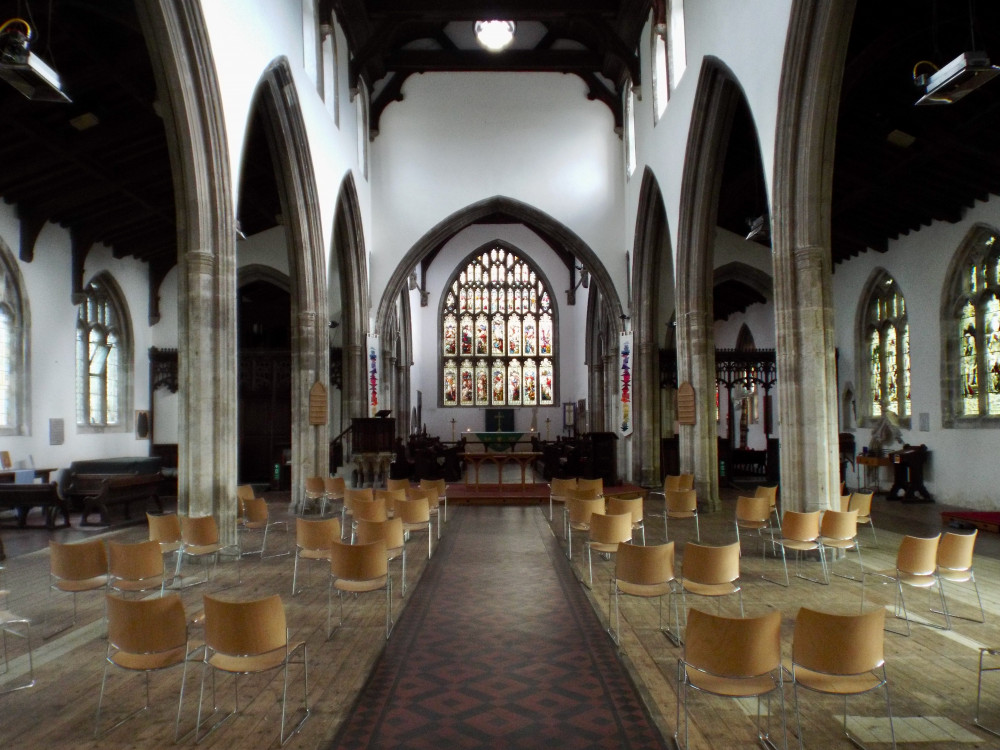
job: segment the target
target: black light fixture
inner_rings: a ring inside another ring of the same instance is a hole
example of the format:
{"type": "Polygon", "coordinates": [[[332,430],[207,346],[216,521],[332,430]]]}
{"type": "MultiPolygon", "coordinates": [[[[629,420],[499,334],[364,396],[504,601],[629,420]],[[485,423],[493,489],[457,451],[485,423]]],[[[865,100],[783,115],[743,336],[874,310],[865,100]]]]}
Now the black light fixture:
{"type": "Polygon", "coordinates": [[[953,104],[995,77],[1000,73],[1000,67],[991,64],[985,52],[973,51],[963,53],[943,67],[939,69],[930,62],[925,60],[919,62],[914,66],[913,75],[914,84],[924,92],[915,105],[934,105],[953,104]],[[925,67],[933,68],[934,72],[929,74],[917,72],[925,67]]]}
{"type": "Polygon", "coordinates": [[[30,44],[33,34],[30,26],[24,19],[12,18],[0,25],[0,76],[30,100],[66,103],[72,101],[62,92],[60,77],[54,70],[36,55],[30,52],[30,44]]]}
{"type": "Polygon", "coordinates": [[[748,241],[760,240],[765,241],[769,238],[770,231],[768,217],[766,213],[754,218],[748,218],[747,223],[749,231],[745,238],[748,241]]]}

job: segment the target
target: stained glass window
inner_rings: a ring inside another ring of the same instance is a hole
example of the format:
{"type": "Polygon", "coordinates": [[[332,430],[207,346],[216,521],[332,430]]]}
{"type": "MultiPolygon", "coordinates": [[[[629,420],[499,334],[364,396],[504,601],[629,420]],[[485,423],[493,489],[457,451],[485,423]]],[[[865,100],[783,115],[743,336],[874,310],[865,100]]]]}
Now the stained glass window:
{"type": "Polygon", "coordinates": [[[883,275],[872,287],[866,310],[865,327],[866,332],[867,402],[867,417],[881,417],[885,411],[891,411],[901,418],[909,417],[911,403],[909,337],[905,300],[896,283],[890,276],[883,275]]]}
{"type": "Polygon", "coordinates": [[[125,364],[120,316],[108,286],[98,281],[92,281],[85,290],[86,299],[80,306],[77,323],[77,424],[93,426],[118,426],[122,424],[123,371],[125,364]]]}
{"type": "Polygon", "coordinates": [[[538,270],[517,252],[505,247],[497,246],[476,253],[458,269],[446,288],[441,317],[442,379],[444,406],[530,406],[555,404],[555,311],[551,295],[538,270]]]}
{"type": "Polygon", "coordinates": [[[1000,417],[1000,252],[996,247],[996,236],[987,232],[974,244],[958,274],[959,284],[956,303],[957,318],[953,329],[955,338],[954,345],[957,356],[953,366],[957,366],[958,384],[957,415],[965,417],[1000,417]]]}
{"type": "Polygon", "coordinates": [[[7,435],[25,434],[25,416],[28,400],[27,356],[28,320],[27,301],[22,297],[20,276],[16,259],[4,244],[0,241],[0,434],[7,435]]]}

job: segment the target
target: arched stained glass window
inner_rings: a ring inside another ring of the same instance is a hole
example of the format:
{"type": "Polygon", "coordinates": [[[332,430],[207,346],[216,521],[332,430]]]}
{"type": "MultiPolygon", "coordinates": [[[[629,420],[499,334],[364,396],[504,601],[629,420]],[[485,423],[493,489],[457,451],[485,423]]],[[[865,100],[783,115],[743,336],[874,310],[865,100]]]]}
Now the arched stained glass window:
{"type": "Polygon", "coordinates": [[[950,361],[957,377],[957,388],[952,401],[955,415],[959,417],[1000,417],[1000,248],[995,233],[979,229],[958,270],[953,309],[955,316],[952,328],[952,351],[958,355],[950,361]]]}
{"type": "Polygon", "coordinates": [[[77,425],[84,427],[125,427],[125,402],[127,369],[131,360],[127,347],[128,338],[123,327],[126,323],[123,304],[113,283],[104,279],[95,279],[84,289],[85,299],[79,309],[77,324],[77,425]]]}
{"type": "Polygon", "coordinates": [[[904,297],[894,279],[883,272],[871,283],[865,311],[864,327],[865,355],[864,360],[867,376],[864,380],[867,393],[865,416],[873,418],[881,417],[887,411],[891,411],[901,418],[909,418],[911,411],[909,331],[904,297]]]}
{"type": "Polygon", "coordinates": [[[555,311],[552,296],[539,269],[513,249],[497,245],[477,251],[462,264],[447,285],[441,310],[442,402],[444,406],[534,406],[555,404],[555,311]]]}

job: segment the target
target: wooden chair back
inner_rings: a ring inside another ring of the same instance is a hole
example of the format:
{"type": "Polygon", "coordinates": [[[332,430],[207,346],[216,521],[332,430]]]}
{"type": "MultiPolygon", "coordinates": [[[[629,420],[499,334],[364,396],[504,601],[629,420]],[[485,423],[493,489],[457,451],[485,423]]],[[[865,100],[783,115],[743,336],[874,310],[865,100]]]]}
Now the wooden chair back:
{"type": "Polygon", "coordinates": [[[246,500],[255,498],[256,494],[252,486],[248,484],[238,485],[236,491],[237,500],[241,502],[246,500]]]}
{"type": "Polygon", "coordinates": [[[757,486],[755,492],[755,497],[767,497],[772,508],[776,503],[778,485],[772,486],[757,486]]]}
{"type": "Polygon", "coordinates": [[[633,525],[643,522],[643,497],[636,492],[631,495],[622,495],[608,496],[606,499],[606,512],[610,515],[626,513],[630,514],[633,525]]]}
{"type": "Polygon", "coordinates": [[[147,513],[147,518],[149,530],[149,540],[160,542],[160,545],[180,542],[182,538],[181,531],[180,517],[176,514],[172,513],[166,514],[155,514],[147,513]]]}
{"type": "Polygon", "coordinates": [[[439,497],[444,497],[446,494],[447,486],[445,480],[443,479],[421,479],[419,483],[419,488],[426,490],[431,494],[435,494],[439,497]]]}
{"type": "Polygon", "coordinates": [[[665,544],[645,546],[628,543],[620,544],[616,557],[615,579],[641,586],[651,586],[669,582],[675,579],[674,565],[675,543],[671,541],[665,544]]]}
{"type": "Polygon", "coordinates": [[[571,496],[567,500],[567,506],[570,524],[577,527],[589,525],[591,517],[594,513],[603,513],[605,509],[605,502],[603,498],[599,497],[591,499],[580,498],[571,496]]]}
{"type": "Polygon", "coordinates": [[[187,637],[187,621],[180,595],[176,592],[160,597],[127,600],[112,594],[106,596],[108,643],[127,654],[144,655],[163,653],[181,649],[177,659],[169,663],[177,663],[183,660],[187,637]]]}
{"type": "Polygon", "coordinates": [[[324,492],[328,498],[338,500],[343,498],[346,487],[345,478],[338,476],[324,477],[323,481],[324,485],[324,492]]]}
{"type": "Polygon", "coordinates": [[[430,516],[429,505],[426,497],[414,499],[398,501],[396,504],[396,515],[402,520],[404,524],[427,524],[430,520],[430,516]]]}
{"type": "Polygon", "coordinates": [[[162,576],[164,572],[163,558],[159,543],[153,540],[134,543],[126,543],[115,541],[108,541],[108,571],[112,577],[126,581],[137,581],[153,579],[162,576]]]}
{"type": "Polygon", "coordinates": [[[369,543],[351,545],[334,540],[331,550],[331,572],[336,578],[351,581],[369,581],[383,578],[388,575],[387,544],[383,538],[369,543]]]}
{"type": "Polygon", "coordinates": [[[359,520],[357,523],[355,544],[366,544],[380,540],[384,541],[389,552],[402,548],[405,544],[403,522],[401,518],[397,517],[382,521],[359,520]]]}
{"type": "Polygon", "coordinates": [[[264,498],[247,498],[243,502],[244,510],[243,515],[245,523],[252,528],[263,528],[269,522],[269,511],[267,503],[264,498]]]}
{"type": "Polygon", "coordinates": [[[205,642],[212,649],[223,654],[245,657],[275,651],[286,646],[287,636],[285,611],[280,595],[275,594],[261,599],[241,601],[227,601],[208,595],[203,596],[205,642]]]}
{"type": "Polygon", "coordinates": [[[854,539],[857,534],[857,511],[840,511],[828,510],[822,514],[820,534],[823,538],[834,540],[847,540],[854,539]]]}
{"type": "Polygon", "coordinates": [[[344,497],[344,504],[348,511],[352,511],[354,504],[360,502],[368,502],[374,500],[374,492],[372,488],[345,488],[344,497]]]}
{"type": "Polygon", "coordinates": [[[822,612],[803,607],[797,613],[793,632],[792,659],[794,664],[813,671],[834,675],[859,675],[883,666],[883,652],[885,609],[879,608],[856,615],[845,615],[822,612]]]}
{"type": "Polygon", "coordinates": [[[604,489],[603,484],[603,478],[596,478],[592,479],[584,478],[577,478],[577,488],[582,490],[591,489],[596,490],[598,494],[602,494],[604,489]]]}
{"type": "Polygon", "coordinates": [[[782,517],[782,537],[791,540],[806,542],[814,542],[820,535],[821,511],[802,512],[786,510],[782,517]]]}
{"type": "Polygon", "coordinates": [[[207,546],[217,544],[219,540],[219,532],[215,517],[210,515],[202,516],[193,516],[181,515],[180,520],[182,538],[186,544],[194,546],[207,546]]]}
{"type": "Polygon", "coordinates": [[[850,510],[850,501],[852,496],[849,494],[841,495],[840,498],[839,507],[841,511],[846,511],[850,510]]]}
{"type": "Polygon", "coordinates": [[[682,574],[685,579],[701,584],[712,585],[730,583],[740,578],[740,548],[738,543],[721,546],[704,545],[689,541],[684,548],[682,563],[682,574]]]}
{"type": "Polygon", "coordinates": [[[312,498],[322,497],[325,493],[325,486],[323,477],[317,476],[310,476],[305,479],[304,489],[307,497],[312,498]]]}
{"type": "Polygon", "coordinates": [[[715,675],[732,678],[747,678],[766,674],[781,667],[781,610],[774,610],[758,617],[742,618],[725,617],[707,613],[697,609],[691,609],[687,617],[684,645],[684,661],[692,666],[715,675]]]}
{"type": "Polygon", "coordinates": [[[385,497],[379,497],[367,502],[355,502],[352,507],[353,514],[355,519],[362,519],[374,521],[383,521],[387,519],[388,515],[385,497]]]}
{"type": "Polygon", "coordinates": [[[673,515],[694,515],[697,511],[697,496],[695,490],[692,489],[688,490],[669,490],[664,493],[665,497],[667,512],[673,515]]]}
{"type": "Polygon", "coordinates": [[[602,492],[596,488],[585,488],[578,487],[568,489],[565,497],[567,501],[572,500],[589,500],[602,499],[603,497],[602,492]]]}
{"type": "Polygon", "coordinates": [[[939,534],[934,537],[926,538],[907,535],[902,538],[897,554],[896,567],[898,571],[915,575],[933,575],[937,567],[937,554],[941,535],[939,534]]]}
{"type": "Polygon", "coordinates": [[[411,487],[406,490],[406,500],[426,500],[430,511],[434,511],[440,506],[440,498],[436,492],[420,487],[411,487]]]}
{"type": "Polygon", "coordinates": [[[398,488],[396,489],[381,489],[375,490],[374,494],[375,500],[381,500],[384,502],[387,514],[390,518],[395,512],[395,505],[397,501],[406,499],[406,489],[398,488]]]}
{"type": "Polygon", "coordinates": [[[568,494],[569,490],[577,488],[577,482],[576,478],[553,478],[550,482],[550,495],[555,498],[565,498],[568,494]]]}
{"type": "Polygon", "coordinates": [[[856,492],[851,494],[851,497],[848,508],[851,510],[857,510],[860,519],[871,515],[871,508],[873,493],[866,493],[856,492]]]}
{"type": "Polygon", "coordinates": [[[408,490],[412,485],[408,479],[393,479],[391,478],[387,480],[387,489],[392,490],[408,490]]]}
{"type": "Polygon", "coordinates": [[[743,522],[753,524],[766,524],[770,518],[771,512],[771,507],[769,498],[765,496],[757,496],[751,497],[739,496],[737,500],[736,511],[736,518],[737,522],[743,522]]]}
{"type": "Polygon", "coordinates": [[[96,539],[82,542],[69,543],[49,542],[50,556],[50,572],[54,577],[63,581],[87,581],[108,575],[108,562],[106,546],[104,540],[96,539]]]}
{"type": "Polygon", "coordinates": [[[694,476],[691,474],[681,474],[677,475],[665,475],[663,487],[664,492],[670,491],[689,490],[694,489],[694,476]]]}
{"type": "Polygon", "coordinates": [[[978,528],[970,533],[961,533],[947,532],[941,537],[937,552],[937,563],[939,567],[954,571],[966,571],[972,569],[975,542],[978,534],[978,528]]]}
{"type": "Polygon", "coordinates": [[[329,550],[333,539],[341,539],[341,524],[339,518],[315,519],[296,518],[296,546],[305,550],[329,550]]]}
{"type": "Polygon", "coordinates": [[[632,540],[632,517],[630,513],[616,514],[607,514],[594,511],[590,517],[590,540],[601,544],[614,545],[632,540]]]}

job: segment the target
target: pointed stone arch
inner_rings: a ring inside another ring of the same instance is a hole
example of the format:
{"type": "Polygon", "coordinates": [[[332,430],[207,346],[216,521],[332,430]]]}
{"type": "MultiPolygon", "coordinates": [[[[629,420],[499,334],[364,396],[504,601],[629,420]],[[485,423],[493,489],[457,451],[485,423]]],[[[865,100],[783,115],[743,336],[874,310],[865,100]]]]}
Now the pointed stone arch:
{"type": "Polygon", "coordinates": [[[662,286],[664,270],[669,271],[669,279],[673,282],[673,259],[666,213],[660,188],[653,172],[647,167],[643,174],[639,197],[633,250],[632,285],[634,297],[631,313],[635,348],[638,387],[634,390],[635,413],[642,416],[636,422],[637,432],[633,435],[632,474],[636,481],[646,486],[655,486],[661,482],[659,438],[663,433],[659,364],[659,321],[665,317],[661,308],[663,300],[662,286]]]}
{"type": "Polygon", "coordinates": [[[175,187],[178,222],[178,379],[179,385],[178,510],[183,513],[216,515],[224,543],[235,543],[236,427],[235,234],[232,181],[221,95],[206,24],[199,3],[188,0],[156,0],[136,6],[147,42],[160,96],[175,187]]]}
{"type": "Polygon", "coordinates": [[[775,141],[772,238],[775,288],[776,350],[779,388],[781,492],[787,509],[806,510],[836,507],[840,483],[834,322],[831,277],[831,201],[835,137],[841,83],[855,0],[796,0],[792,3],[779,91],[775,141]]]}
{"type": "Polygon", "coordinates": [[[252,106],[260,109],[265,136],[274,166],[288,253],[292,328],[291,374],[292,380],[291,426],[292,474],[292,509],[297,509],[304,501],[304,484],[307,477],[329,475],[329,424],[311,424],[309,417],[310,391],[317,381],[329,391],[329,346],[325,251],[318,210],[312,210],[319,202],[305,124],[288,60],[282,56],[271,63],[263,76],[252,106]]]}

